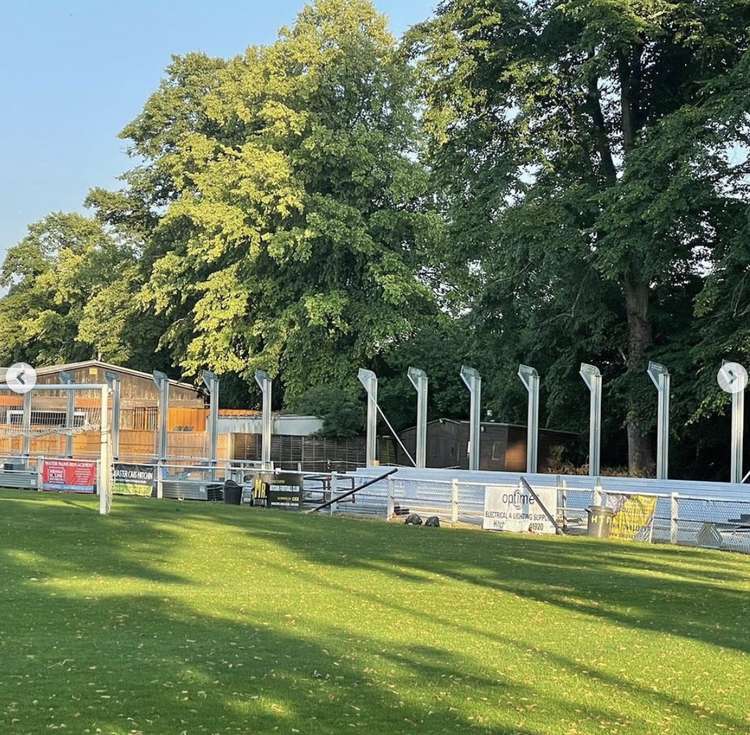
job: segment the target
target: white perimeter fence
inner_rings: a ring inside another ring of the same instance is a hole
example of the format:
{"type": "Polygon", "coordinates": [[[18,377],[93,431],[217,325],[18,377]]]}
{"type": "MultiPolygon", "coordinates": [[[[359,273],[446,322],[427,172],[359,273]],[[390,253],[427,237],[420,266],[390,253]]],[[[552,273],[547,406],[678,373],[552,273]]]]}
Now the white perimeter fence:
{"type": "MultiPolygon", "coordinates": [[[[423,517],[435,515],[443,522],[481,526],[483,518],[485,487],[508,487],[509,492],[522,489],[522,476],[534,489],[556,487],[558,500],[557,521],[570,533],[585,533],[587,522],[586,509],[593,505],[617,506],[622,500],[630,498],[652,499],[653,510],[643,540],[739,551],[750,553],[750,486],[723,483],[631,478],[489,472],[475,472],[428,469],[399,468],[398,472],[356,494],[356,501],[338,503],[333,506],[334,512],[365,514],[388,518],[395,512],[409,510],[423,517]]],[[[364,468],[352,474],[358,485],[383,474],[392,467],[364,468]]]]}
{"type": "MultiPolygon", "coordinates": [[[[324,513],[358,515],[389,519],[408,510],[423,517],[438,516],[442,523],[481,526],[483,518],[485,487],[507,487],[510,493],[522,488],[522,477],[536,490],[553,486],[557,491],[557,522],[571,533],[585,533],[588,507],[599,504],[614,507],[628,498],[652,499],[652,507],[646,535],[637,537],[650,541],[750,552],[750,486],[729,483],[586,476],[407,468],[399,467],[395,474],[331,505],[324,513]]],[[[162,497],[192,500],[219,500],[224,481],[230,478],[249,489],[258,473],[267,474],[256,462],[234,462],[211,467],[207,464],[137,465],[153,469],[154,494],[162,497]]],[[[307,506],[343,495],[355,487],[397,468],[382,466],[361,469],[348,473],[302,473],[307,506]]],[[[35,489],[36,485],[35,461],[26,460],[26,466],[5,462],[0,468],[0,486],[35,489]]],[[[300,474],[282,469],[279,474],[300,474]]]]}

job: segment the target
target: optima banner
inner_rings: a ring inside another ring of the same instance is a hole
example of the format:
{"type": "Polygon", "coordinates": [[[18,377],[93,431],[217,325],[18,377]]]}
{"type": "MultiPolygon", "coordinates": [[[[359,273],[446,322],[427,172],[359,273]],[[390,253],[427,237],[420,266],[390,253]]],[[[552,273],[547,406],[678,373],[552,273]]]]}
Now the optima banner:
{"type": "MultiPolygon", "coordinates": [[[[516,489],[505,486],[486,486],[485,491],[485,500],[483,522],[483,529],[555,534],[554,526],[531,494],[522,489],[516,489]]],[[[557,509],[557,487],[542,487],[533,489],[552,517],[556,517],[557,509]]]]}

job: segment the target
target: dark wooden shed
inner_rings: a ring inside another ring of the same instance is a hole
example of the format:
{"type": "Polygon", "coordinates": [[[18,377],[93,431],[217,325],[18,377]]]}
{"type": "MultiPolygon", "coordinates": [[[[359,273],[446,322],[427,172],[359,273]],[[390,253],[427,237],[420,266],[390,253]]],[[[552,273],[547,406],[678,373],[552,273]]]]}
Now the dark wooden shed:
{"type": "MultiPolygon", "coordinates": [[[[525,426],[505,423],[485,422],[481,424],[480,453],[480,469],[487,470],[524,472],[526,468],[526,452],[527,430],[525,426]]],[[[437,419],[428,422],[426,461],[428,467],[468,469],[469,422],[450,419],[437,419]]],[[[576,433],[546,429],[539,429],[538,472],[549,471],[551,465],[562,457],[567,459],[576,458],[583,449],[582,436],[576,433]]],[[[415,450],[416,428],[412,427],[399,433],[401,440],[413,457],[415,450]]],[[[398,464],[411,464],[401,448],[396,447],[398,464]]]]}

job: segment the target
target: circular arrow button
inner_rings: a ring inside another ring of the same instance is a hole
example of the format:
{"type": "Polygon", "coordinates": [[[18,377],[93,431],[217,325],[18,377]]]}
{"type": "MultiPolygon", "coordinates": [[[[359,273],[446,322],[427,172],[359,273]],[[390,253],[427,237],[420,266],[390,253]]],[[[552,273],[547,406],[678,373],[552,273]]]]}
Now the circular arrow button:
{"type": "Polygon", "coordinates": [[[37,382],[37,376],[36,371],[31,365],[22,362],[16,363],[7,369],[6,374],[6,382],[9,388],[16,393],[21,394],[25,394],[31,391],[35,386],[37,382]]]}

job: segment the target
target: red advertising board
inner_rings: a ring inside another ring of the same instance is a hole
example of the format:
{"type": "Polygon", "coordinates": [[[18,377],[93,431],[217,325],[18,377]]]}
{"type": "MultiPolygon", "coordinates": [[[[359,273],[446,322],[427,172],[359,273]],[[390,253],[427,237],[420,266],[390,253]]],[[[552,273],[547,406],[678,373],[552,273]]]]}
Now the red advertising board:
{"type": "Polygon", "coordinates": [[[96,492],[97,465],[96,461],[86,461],[67,459],[45,459],[42,462],[40,470],[40,489],[45,490],[90,493],[96,492]]]}

